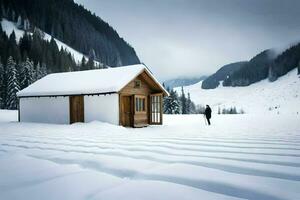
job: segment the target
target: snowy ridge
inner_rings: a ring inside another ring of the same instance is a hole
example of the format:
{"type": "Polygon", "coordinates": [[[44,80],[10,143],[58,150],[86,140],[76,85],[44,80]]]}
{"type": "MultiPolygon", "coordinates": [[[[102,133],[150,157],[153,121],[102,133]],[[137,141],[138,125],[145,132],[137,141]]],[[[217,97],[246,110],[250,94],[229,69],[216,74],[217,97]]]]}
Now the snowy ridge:
{"type": "MultiPolygon", "coordinates": [[[[17,43],[23,35],[24,33],[24,31],[17,28],[16,24],[12,22],[7,20],[8,19],[3,18],[1,22],[2,28],[6,33],[8,36],[14,31],[16,35],[16,37],[17,43]]],[[[55,38],[54,39],[59,49],[63,48],[64,49],[68,51],[74,58],[77,63],[81,63],[82,57],[84,56],[87,61],[88,59],[89,58],[71,47],[62,42],[55,38]]],[[[51,40],[51,36],[48,34],[44,32],[44,39],[49,41],[51,40]]],[[[99,62],[95,61],[97,65],[99,62]]]]}
{"type": "MultiPolygon", "coordinates": [[[[185,93],[189,92],[193,101],[198,104],[209,104],[213,108],[213,112],[218,113],[218,106],[222,111],[222,108],[229,108],[235,105],[237,109],[243,109],[247,113],[273,113],[280,114],[284,113],[291,114],[300,114],[300,78],[297,74],[297,69],[294,69],[274,82],[270,82],[266,79],[246,87],[223,87],[222,84],[215,89],[202,89],[201,86],[202,82],[190,86],[184,87],[185,93]]],[[[175,89],[180,94],[181,90],[179,87],[175,89]]]]}
{"type": "Polygon", "coordinates": [[[165,126],[153,126],[143,129],[129,129],[98,122],[93,122],[88,124],[56,125],[21,123],[0,123],[1,129],[0,140],[0,176],[0,194],[5,199],[59,199],[73,200],[80,199],[103,199],[107,200],[124,199],[163,200],[167,199],[180,200],[198,200],[199,198],[212,200],[239,199],[271,200],[298,199],[300,183],[300,136],[299,117],[288,115],[273,115],[267,119],[248,114],[243,115],[223,115],[213,116],[213,126],[209,127],[205,126],[201,115],[181,115],[165,116],[165,126]]]}

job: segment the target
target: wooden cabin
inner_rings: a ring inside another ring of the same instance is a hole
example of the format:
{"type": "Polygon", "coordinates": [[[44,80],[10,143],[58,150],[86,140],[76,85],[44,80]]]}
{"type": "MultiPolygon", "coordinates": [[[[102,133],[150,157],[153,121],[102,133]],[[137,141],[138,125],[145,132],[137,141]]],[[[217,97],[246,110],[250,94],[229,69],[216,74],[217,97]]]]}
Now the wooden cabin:
{"type": "Polygon", "coordinates": [[[122,67],[103,69],[75,72],[57,73],[48,75],[19,92],[17,95],[19,99],[19,121],[24,122],[56,123],[61,124],[80,122],[90,122],[96,120],[129,127],[144,127],[150,124],[163,124],[163,99],[168,93],[154,77],[152,73],[143,65],[132,65],[122,67]]]}

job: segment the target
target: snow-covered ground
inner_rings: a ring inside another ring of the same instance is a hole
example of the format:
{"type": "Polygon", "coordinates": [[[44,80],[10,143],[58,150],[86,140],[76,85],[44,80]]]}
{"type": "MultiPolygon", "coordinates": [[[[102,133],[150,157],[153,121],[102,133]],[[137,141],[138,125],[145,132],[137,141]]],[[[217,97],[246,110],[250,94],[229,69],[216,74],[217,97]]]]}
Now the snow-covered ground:
{"type": "MultiPolygon", "coordinates": [[[[201,88],[202,82],[190,86],[184,87],[185,93],[190,92],[191,98],[196,104],[210,104],[214,112],[217,113],[218,107],[223,108],[229,108],[232,106],[236,106],[237,110],[242,109],[247,113],[258,113],[262,114],[269,113],[273,113],[300,114],[300,78],[296,69],[294,69],[286,75],[273,82],[269,82],[268,80],[264,80],[246,87],[226,87],[220,86],[216,89],[206,90],[201,88]]],[[[180,94],[181,92],[181,88],[175,88],[180,94]]]]}
{"type": "MultiPolygon", "coordinates": [[[[24,31],[17,28],[16,24],[12,22],[7,20],[8,19],[3,18],[1,22],[2,28],[5,31],[8,36],[14,31],[15,32],[17,43],[23,35],[24,33],[24,31]]],[[[89,58],[71,47],[62,42],[57,39],[54,39],[59,49],[63,48],[64,49],[73,55],[74,58],[77,63],[81,63],[82,57],[84,56],[87,61],[88,59],[89,58]]],[[[49,34],[45,33],[44,39],[49,41],[51,40],[51,36],[49,34]]],[[[95,61],[97,65],[98,64],[100,63],[95,61]]]]}
{"type": "MultiPolygon", "coordinates": [[[[30,123],[5,122],[5,116],[11,115],[11,111],[1,111],[0,134],[0,199],[29,199],[33,200],[62,199],[95,199],[114,200],[119,199],[142,200],[170,199],[174,200],[225,199],[244,199],[267,200],[300,199],[300,115],[213,115],[211,127],[205,126],[203,116],[199,115],[164,115],[164,126],[152,126],[140,129],[125,128],[99,122],[93,122],[85,124],[61,125],[38,124],[30,123]]],[[[8,117],[8,121],[13,119],[8,117]]]]}
{"type": "Polygon", "coordinates": [[[0,122],[12,122],[17,121],[18,117],[18,113],[16,111],[12,110],[1,110],[0,108],[0,122]]]}

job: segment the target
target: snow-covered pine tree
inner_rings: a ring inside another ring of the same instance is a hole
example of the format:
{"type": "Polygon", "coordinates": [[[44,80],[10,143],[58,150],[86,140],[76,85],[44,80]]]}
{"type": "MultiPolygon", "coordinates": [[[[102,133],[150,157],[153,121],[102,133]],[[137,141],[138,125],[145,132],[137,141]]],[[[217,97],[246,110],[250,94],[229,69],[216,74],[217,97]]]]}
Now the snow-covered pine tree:
{"type": "Polygon", "coordinates": [[[18,105],[18,100],[16,94],[19,90],[19,85],[17,77],[16,63],[15,62],[11,55],[7,61],[6,74],[8,82],[7,85],[7,92],[6,105],[7,109],[16,109],[18,105]]]}
{"type": "Polygon", "coordinates": [[[172,89],[170,92],[170,97],[169,95],[167,105],[165,109],[167,110],[165,110],[166,112],[164,113],[171,114],[180,114],[180,104],[179,102],[177,92],[172,89]]]}
{"type": "Polygon", "coordinates": [[[22,28],[22,18],[19,14],[17,21],[17,26],[19,29],[22,28]]]}
{"type": "MultiPolygon", "coordinates": [[[[163,99],[163,112],[166,114],[171,114],[168,112],[170,105],[170,100],[169,96],[165,96],[163,99]]],[[[170,90],[167,86],[166,90],[170,93],[170,90]]],[[[164,82],[163,84],[164,89],[165,87],[164,82]]]]}
{"type": "Polygon", "coordinates": [[[35,68],[34,73],[34,78],[33,82],[37,81],[38,80],[47,75],[47,71],[46,66],[43,62],[42,67],[39,62],[38,62],[35,68]]]}
{"type": "Polygon", "coordinates": [[[192,101],[191,101],[190,97],[190,93],[188,93],[188,98],[186,100],[186,112],[187,114],[191,114],[192,101]]]}
{"type": "Polygon", "coordinates": [[[24,22],[24,27],[23,27],[25,31],[28,31],[30,28],[30,24],[29,19],[25,19],[24,22]]]}
{"type": "Polygon", "coordinates": [[[95,69],[96,68],[95,64],[94,60],[95,62],[96,56],[94,49],[91,49],[89,52],[89,57],[88,61],[86,65],[88,69],[95,69]]]}
{"type": "Polygon", "coordinates": [[[37,65],[36,64],[36,69],[34,71],[34,80],[33,80],[34,82],[42,78],[47,75],[47,70],[46,65],[44,62],[41,67],[39,61],[37,65]]]}
{"type": "Polygon", "coordinates": [[[30,84],[34,82],[34,73],[33,62],[30,61],[29,58],[26,58],[26,61],[22,63],[22,67],[21,71],[22,69],[20,76],[20,88],[23,89],[30,85],[30,84]]]}
{"type": "Polygon", "coordinates": [[[181,108],[181,114],[187,114],[186,103],[187,100],[184,93],[183,87],[181,87],[181,94],[180,98],[181,108]]]}
{"type": "Polygon", "coordinates": [[[38,62],[35,69],[34,74],[34,81],[39,80],[37,79],[41,79],[39,78],[40,76],[41,70],[40,63],[38,62]]]}
{"type": "Polygon", "coordinates": [[[46,64],[44,63],[43,62],[40,70],[40,78],[41,78],[47,75],[48,74],[46,64]]]}

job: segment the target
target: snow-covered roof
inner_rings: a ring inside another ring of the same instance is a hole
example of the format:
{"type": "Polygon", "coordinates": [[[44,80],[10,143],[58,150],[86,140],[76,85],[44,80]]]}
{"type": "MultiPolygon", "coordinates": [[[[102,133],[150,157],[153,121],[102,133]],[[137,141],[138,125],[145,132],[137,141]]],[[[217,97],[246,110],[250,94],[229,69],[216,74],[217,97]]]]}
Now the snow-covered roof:
{"type": "Polygon", "coordinates": [[[167,92],[161,85],[153,76],[151,72],[149,72],[145,66],[141,64],[131,65],[127,66],[104,69],[91,70],[85,71],[68,72],[60,73],[55,73],[48,75],[32,84],[26,88],[18,92],[17,95],[19,97],[34,96],[46,96],[69,95],[92,94],[118,92],[131,81],[145,70],[150,77],[154,80],[163,91],[167,94],[167,92]]]}

